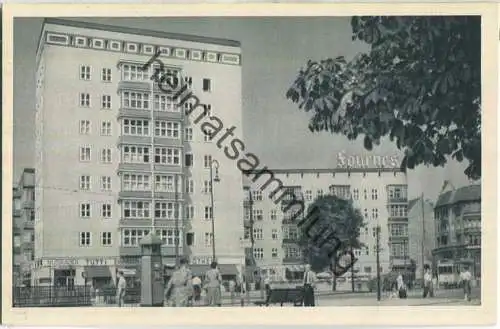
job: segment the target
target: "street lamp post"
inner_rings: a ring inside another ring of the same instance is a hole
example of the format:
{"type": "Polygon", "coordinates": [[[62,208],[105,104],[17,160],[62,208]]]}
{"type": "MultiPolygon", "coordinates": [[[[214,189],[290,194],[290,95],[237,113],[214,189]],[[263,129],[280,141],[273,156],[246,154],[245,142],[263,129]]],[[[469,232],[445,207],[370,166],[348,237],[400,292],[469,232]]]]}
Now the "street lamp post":
{"type": "Polygon", "coordinates": [[[216,159],[212,159],[210,163],[210,185],[211,207],[211,217],[212,251],[212,261],[216,261],[215,235],[214,209],[214,186],[213,182],[219,182],[220,180],[219,176],[218,175],[219,163],[216,159]],[[215,166],[215,178],[214,176],[213,169],[215,166]]]}
{"type": "Polygon", "coordinates": [[[377,300],[380,301],[381,299],[381,283],[380,262],[380,227],[381,226],[377,225],[376,230],[376,260],[377,272],[376,270],[377,276],[377,300]]]}

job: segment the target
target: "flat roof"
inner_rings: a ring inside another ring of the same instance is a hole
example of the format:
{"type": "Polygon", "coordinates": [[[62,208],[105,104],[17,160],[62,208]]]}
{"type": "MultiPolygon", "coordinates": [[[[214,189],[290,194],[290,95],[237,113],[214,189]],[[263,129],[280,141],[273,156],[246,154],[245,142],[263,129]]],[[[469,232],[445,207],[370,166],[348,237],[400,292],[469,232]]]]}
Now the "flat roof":
{"type": "Polygon", "coordinates": [[[193,35],[158,31],[136,28],[109,25],[65,19],[55,18],[45,18],[43,23],[42,30],[43,32],[43,25],[48,24],[62,25],[81,28],[105,31],[153,37],[180,40],[194,42],[211,44],[234,47],[241,47],[241,42],[227,39],[193,35]]]}

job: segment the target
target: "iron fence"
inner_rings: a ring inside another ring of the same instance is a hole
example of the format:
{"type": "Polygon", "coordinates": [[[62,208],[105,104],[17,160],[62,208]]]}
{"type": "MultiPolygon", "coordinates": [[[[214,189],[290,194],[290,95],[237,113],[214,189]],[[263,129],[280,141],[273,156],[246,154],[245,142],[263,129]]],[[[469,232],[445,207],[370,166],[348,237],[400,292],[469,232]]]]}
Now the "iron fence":
{"type": "MultiPolygon", "coordinates": [[[[99,289],[94,289],[89,286],[66,286],[62,287],[56,286],[36,286],[32,287],[13,287],[13,307],[66,307],[93,306],[109,304],[116,304],[116,287],[103,287],[99,289]]],[[[140,304],[140,286],[135,286],[127,289],[124,300],[125,304],[140,304]]]]}

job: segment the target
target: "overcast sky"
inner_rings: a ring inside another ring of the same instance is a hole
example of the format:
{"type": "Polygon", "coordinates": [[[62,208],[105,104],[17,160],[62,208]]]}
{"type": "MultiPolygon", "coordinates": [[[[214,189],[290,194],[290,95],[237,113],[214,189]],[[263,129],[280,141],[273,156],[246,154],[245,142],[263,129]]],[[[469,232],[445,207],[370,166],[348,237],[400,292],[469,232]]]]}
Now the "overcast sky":
{"type": "MultiPolygon", "coordinates": [[[[366,45],[352,42],[349,18],[315,17],[297,18],[293,17],[275,18],[255,18],[150,18],[146,19],[126,18],[83,18],[78,20],[114,25],[225,38],[240,41],[242,45],[243,115],[243,135],[247,149],[255,154],[270,168],[332,168],[336,166],[338,153],[344,151],[350,155],[402,155],[392,143],[383,143],[371,152],[364,151],[362,138],[351,142],[344,137],[328,133],[314,134],[308,130],[308,116],[284,97],[299,70],[309,59],[316,60],[342,55],[350,58],[360,51],[366,50],[366,45]]],[[[36,47],[43,19],[18,19],[14,23],[14,181],[17,181],[24,167],[34,167],[35,58],[36,47]]],[[[450,180],[458,188],[469,183],[463,172],[466,166],[453,161],[443,168],[421,166],[408,172],[409,197],[417,197],[423,192],[428,199],[435,200],[445,179],[450,180]]],[[[235,135],[241,136],[242,131],[235,130],[235,135]]]]}

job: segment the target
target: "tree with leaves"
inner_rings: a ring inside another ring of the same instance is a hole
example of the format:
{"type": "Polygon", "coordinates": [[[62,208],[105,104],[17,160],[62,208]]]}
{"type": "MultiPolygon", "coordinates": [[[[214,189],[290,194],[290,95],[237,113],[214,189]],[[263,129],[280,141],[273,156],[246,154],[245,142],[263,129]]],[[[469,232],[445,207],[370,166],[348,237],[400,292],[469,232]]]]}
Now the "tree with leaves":
{"type": "Polygon", "coordinates": [[[373,144],[378,145],[382,137],[387,136],[405,153],[400,167],[412,169],[419,164],[443,166],[450,157],[460,162],[464,159],[469,160],[465,173],[470,179],[479,179],[481,175],[481,16],[371,16],[366,17],[353,17],[351,21],[353,40],[359,40],[369,45],[369,51],[358,55],[350,61],[340,57],[308,62],[287,92],[286,97],[307,112],[314,112],[308,126],[312,132],[328,131],[343,135],[352,141],[364,134],[364,148],[372,151],[373,144]]]}
{"type": "MultiPolygon", "coordinates": [[[[350,267],[345,264],[341,264],[342,260],[346,256],[346,252],[350,255],[350,250],[362,248],[363,244],[359,241],[360,229],[364,226],[363,217],[359,209],[354,208],[351,200],[345,200],[333,195],[326,195],[317,198],[308,208],[305,219],[299,224],[300,234],[300,244],[305,261],[310,264],[313,271],[321,271],[328,267],[330,267],[334,273],[334,283],[333,288],[335,291],[336,283],[336,274],[345,273],[350,267]],[[327,241],[321,238],[327,238],[327,241]]],[[[351,262],[350,258],[347,262],[351,262]]]]}

